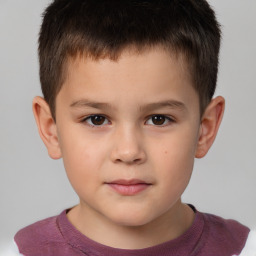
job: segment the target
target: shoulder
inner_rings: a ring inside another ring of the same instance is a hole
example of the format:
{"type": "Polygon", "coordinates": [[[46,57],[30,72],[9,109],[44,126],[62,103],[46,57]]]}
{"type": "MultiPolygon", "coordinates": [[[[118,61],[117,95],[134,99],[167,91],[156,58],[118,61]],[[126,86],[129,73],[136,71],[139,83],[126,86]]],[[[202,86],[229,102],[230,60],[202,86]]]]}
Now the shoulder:
{"type": "Polygon", "coordinates": [[[212,214],[204,213],[203,215],[205,222],[204,235],[205,247],[209,253],[209,251],[217,253],[217,256],[221,251],[222,255],[239,255],[245,246],[250,230],[249,228],[243,225],[237,221],[230,219],[225,219],[221,217],[212,214]]]}
{"type": "Polygon", "coordinates": [[[249,228],[235,220],[231,219],[225,219],[221,217],[211,214],[205,213],[204,215],[205,221],[209,230],[211,234],[212,235],[216,235],[220,236],[221,234],[225,234],[225,236],[227,236],[233,239],[238,239],[245,238],[247,237],[249,232],[249,228]]]}
{"type": "Polygon", "coordinates": [[[14,239],[16,243],[25,243],[29,242],[29,243],[33,242],[37,242],[38,240],[43,241],[49,240],[49,238],[54,237],[55,239],[62,238],[59,235],[57,223],[57,216],[53,217],[51,217],[37,222],[26,227],[17,232],[14,239]]]}
{"type": "Polygon", "coordinates": [[[26,255],[46,255],[45,252],[46,249],[48,253],[49,248],[57,248],[62,246],[65,242],[58,227],[57,215],[37,222],[24,228],[17,232],[14,238],[15,242],[17,245],[20,253],[26,255]]]}

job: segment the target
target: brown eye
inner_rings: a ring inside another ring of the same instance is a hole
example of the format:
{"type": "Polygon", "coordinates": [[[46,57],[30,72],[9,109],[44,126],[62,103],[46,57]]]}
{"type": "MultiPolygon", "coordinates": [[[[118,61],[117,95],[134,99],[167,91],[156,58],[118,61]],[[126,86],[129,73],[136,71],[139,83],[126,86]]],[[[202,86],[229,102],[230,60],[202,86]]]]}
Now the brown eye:
{"type": "Polygon", "coordinates": [[[153,124],[158,125],[163,125],[165,123],[166,119],[164,116],[159,116],[161,115],[157,116],[153,116],[152,119],[153,124]]]}
{"type": "Polygon", "coordinates": [[[172,119],[164,115],[155,115],[151,116],[146,123],[147,124],[157,126],[163,126],[169,123],[170,122],[172,122],[172,119]]]}
{"type": "Polygon", "coordinates": [[[108,123],[108,119],[107,121],[106,117],[99,115],[95,115],[91,116],[85,119],[86,122],[92,126],[100,126],[104,125],[108,123]]]}

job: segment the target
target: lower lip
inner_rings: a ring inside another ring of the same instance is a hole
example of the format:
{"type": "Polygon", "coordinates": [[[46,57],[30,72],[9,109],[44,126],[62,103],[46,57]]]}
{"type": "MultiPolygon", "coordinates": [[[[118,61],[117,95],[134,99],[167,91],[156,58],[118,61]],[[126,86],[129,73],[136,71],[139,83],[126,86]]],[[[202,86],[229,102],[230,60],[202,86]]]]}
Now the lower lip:
{"type": "Polygon", "coordinates": [[[139,184],[124,185],[120,184],[111,183],[107,184],[114,190],[118,193],[125,196],[130,196],[138,194],[143,191],[147,189],[150,185],[150,184],[139,183],[139,184]]]}

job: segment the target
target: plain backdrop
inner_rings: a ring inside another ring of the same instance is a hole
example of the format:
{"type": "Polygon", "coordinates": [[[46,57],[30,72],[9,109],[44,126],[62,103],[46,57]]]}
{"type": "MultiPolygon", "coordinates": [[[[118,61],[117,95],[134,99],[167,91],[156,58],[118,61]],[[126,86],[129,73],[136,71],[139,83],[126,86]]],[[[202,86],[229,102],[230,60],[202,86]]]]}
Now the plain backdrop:
{"type": "MultiPolygon", "coordinates": [[[[46,150],[38,134],[32,113],[31,103],[34,96],[41,95],[38,72],[37,45],[37,38],[41,20],[41,14],[50,0],[0,0],[0,218],[0,249],[7,241],[11,241],[16,231],[25,226],[36,221],[59,213],[65,208],[75,205],[78,200],[65,175],[62,160],[53,160],[49,158],[46,150]]],[[[184,194],[183,201],[194,204],[200,211],[213,213],[228,218],[236,219],[252,228],[256,226],[256,137],[256,63],[256,0],[209,0],[210,4],[214,7],[219,21],[222,25],[223,37],[220,59],[220,65],[217,94],[226,97],[226,110],[223,122],[214,145],[206,157],[200,160],[196,160],[194,171],[190,184],[184,194]]]]}

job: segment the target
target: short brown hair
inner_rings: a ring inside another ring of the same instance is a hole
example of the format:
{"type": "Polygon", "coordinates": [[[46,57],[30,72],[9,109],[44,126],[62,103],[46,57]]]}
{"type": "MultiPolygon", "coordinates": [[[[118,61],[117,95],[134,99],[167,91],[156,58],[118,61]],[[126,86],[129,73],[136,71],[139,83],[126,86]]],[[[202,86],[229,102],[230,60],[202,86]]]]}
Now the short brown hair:
{"type": "Polygon", "coordinates": [[[48,6],[43,15],[43,20],[39,37],[40,80],[43,94],[50,107],[53,118],[55,119],[55,99],[65,79],[65,69],[68,59],[79,54],[86,54],[94,59],[105,58],[117,59],[125,48],[133,45],[138,50],[158,45],[162,46],[184,55],[188,64],[194,87],[198,93],[200,101],[200,108],[201,114],[215,93],[218,69],[218,58],[220,45],[221,31],[213,10],[205,0],[83,0],[55,0],[48,6]]]}

